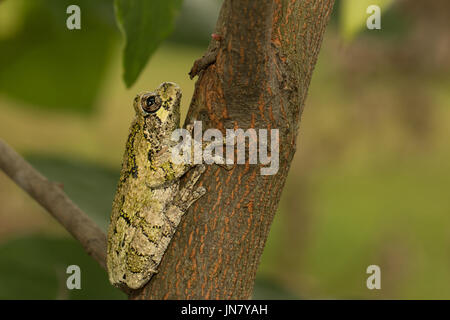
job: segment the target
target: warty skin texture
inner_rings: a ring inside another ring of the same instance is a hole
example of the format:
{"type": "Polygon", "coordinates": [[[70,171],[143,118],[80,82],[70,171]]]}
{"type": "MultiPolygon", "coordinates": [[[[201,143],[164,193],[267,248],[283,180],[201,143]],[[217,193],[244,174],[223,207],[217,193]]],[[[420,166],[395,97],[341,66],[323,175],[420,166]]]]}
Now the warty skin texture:
{"type": "Polygon", "coordinates": [[[176,164],[171,161],[172,149],[176,143],[170,140],[171,133],[180,126],[180,111],[181,89],[175,83],[165,82],[154,91],[137,95],[134,101],[135,115],[126,145],[120,177],[112,207],[111,220],[108,232],[107,267],[110,282],[117,287],[137,289],[145,285],[155,273],[183,215],[192,203],[202,196],[205,192],[204,188],[193,188],[204,169],[203,165],[195,166],[188,182],[180,189],[180,178],[192,167],[188,164],[176,164]]]}

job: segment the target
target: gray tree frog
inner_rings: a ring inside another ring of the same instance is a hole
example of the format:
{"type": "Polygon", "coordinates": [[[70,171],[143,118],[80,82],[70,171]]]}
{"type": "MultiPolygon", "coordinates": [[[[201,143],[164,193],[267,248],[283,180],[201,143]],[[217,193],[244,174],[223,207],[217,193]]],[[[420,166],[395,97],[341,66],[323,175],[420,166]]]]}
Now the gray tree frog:
{"type": "Polygon", "coordinates": [[[204,187],[193,187],[205,169],[204,165],[177,164],[172,161],[171,154],[175,144],[171,139],[172,131],[180,127],[180,111],[181,89],[176,83],[164,82],[155,91],[137,95],[134,101],[135,117],[132,123],[126,146],[120,177],[112,208],[111,219],[108,232],[107,266],[110,282],[117,287],[137,289],[145,285],[155,273],[183,215],[191,205],[205,193],[204,187]],[[190,169],[194,170],[188,182],[181,188],[180,178],[190,169]]]}

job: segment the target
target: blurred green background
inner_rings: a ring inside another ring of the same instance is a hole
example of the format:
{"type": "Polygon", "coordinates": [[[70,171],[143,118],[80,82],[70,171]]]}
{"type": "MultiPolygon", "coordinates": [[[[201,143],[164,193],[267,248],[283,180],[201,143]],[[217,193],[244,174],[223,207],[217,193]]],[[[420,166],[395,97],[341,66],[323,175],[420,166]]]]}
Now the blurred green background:
{"type": "MultiPolygon", "coordinates": [[[[353,5],[360,0],[337,0],[313,76],[302,120],[297,150],[257,275],[254,297],[280,299],[367,299],[450,299],[450,69],[450,2],[442,0],[367,1],[382,6],[382,30],[365,30],[366,12],[353,5]],[[366,268],[373,263],[381,268],[381,290],[368,290],[366,268]]],[[[174,31],[156,50],[130,90],[126,88],[123,78],[123,40],[114,16],[113,1],[3,0],[0,5],[0,136],[49,178],[62,183],[69,196],[99,224],[106,229],[128,129],[133,115],[132,100],[137,92],[153,89],[163,81],[176,81],[183,89],[183,116],[187,110],[194,86],[187,74],[194,60],[201,56],[209,41],[221,3],[217,0],[184,0],[176,17],[174,31]],[[66,6],[77,3],[81,8],[81,30],[66,29],[66,6]]],[[[58,299],[127,298],[109,285],[106,275],[58,223],[4,174],[0,174],[0,299],[29,298],[58,299]],[[82,290],[67,290],[65,269],[70,264],[80,265],[82,274],[82,290]]]]}

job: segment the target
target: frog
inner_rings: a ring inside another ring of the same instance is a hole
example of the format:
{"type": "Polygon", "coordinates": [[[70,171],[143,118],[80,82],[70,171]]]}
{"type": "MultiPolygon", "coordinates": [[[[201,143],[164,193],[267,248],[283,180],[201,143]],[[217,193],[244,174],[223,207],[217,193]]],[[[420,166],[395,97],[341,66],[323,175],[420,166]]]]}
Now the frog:
{"type": "Polygon", "coordinates": [[[183,216],[191,206],[195,202],[207,192],[203,186],[196,187],[196,183],[205,170],[205,165],[174,161],[171,156],[175,143],[171,138],[172,132],[180,127],[180,108],[182,92],[179,86],[172,82],[164,82],[154,91],[138,94],[133,101],[135,114],[128,135],[119,178],[111,212],[107,243],[107,270],[111,284],[124,290],[135,290],[143,287],[158,271],[158,267],[172,239],[183,216]],[[181,186],[181,178],[191,172],[185,180],[181,186]]]}

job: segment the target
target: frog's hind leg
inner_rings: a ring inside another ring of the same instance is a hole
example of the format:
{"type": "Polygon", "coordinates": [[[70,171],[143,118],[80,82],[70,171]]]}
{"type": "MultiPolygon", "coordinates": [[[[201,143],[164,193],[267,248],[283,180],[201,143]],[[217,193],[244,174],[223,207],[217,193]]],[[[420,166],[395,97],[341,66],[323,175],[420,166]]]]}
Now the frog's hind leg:
{"type": "Polygon", "coordinates": [[[182,217],[187,211],[192,204],[200,198],[206,193],[206,189],[203,187],[197,187],[195,190],[195,185],[204,171],[205,171],[205,166],[203,164],[195,166],[192,170],[193,171],[191,176],[184,186],[180,188],[175,199],[167,208],[165,213],[167,217],[172,223],[175,228],[177,227],[182,217]]]}
{"type": "Polygon", "coordinates": [[[178,197],[175,199],[174,204],[180,208],[185,213],[190,206],[201,197],[206,193],[206,189],[203,187],[199,187],[195,190],[195,186],[201,175],[206,171],[205,165],[201,164],[196,166],[191,170],[193,171],[191,176],[184,186],[180,189],[178,193],[178,197]]]}

